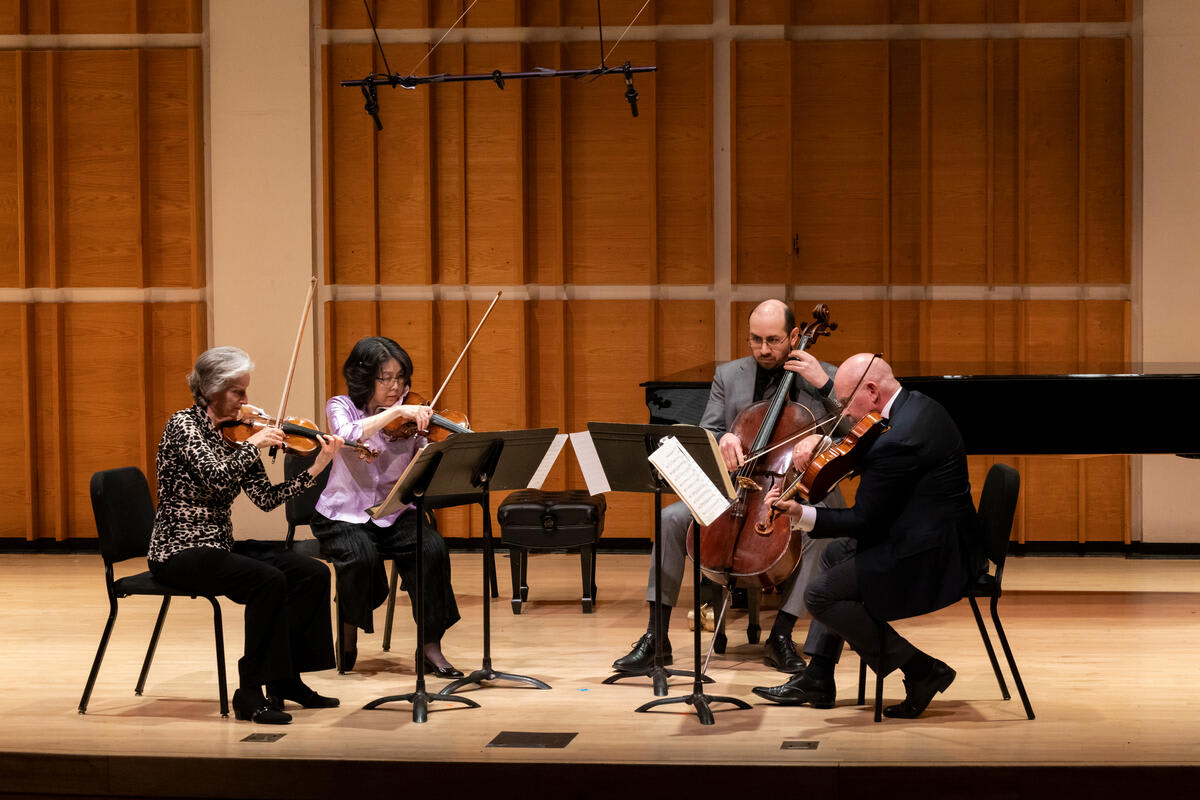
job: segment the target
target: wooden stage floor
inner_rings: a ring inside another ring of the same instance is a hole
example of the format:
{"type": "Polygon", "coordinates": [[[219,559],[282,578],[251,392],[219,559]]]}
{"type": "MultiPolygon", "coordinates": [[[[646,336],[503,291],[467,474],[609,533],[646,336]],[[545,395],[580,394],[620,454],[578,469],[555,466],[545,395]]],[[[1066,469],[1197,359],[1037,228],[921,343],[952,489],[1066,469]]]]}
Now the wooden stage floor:
{"type": "MultiPolygon", "coordinates": [[[[107,611],[99,555],[0,555],[0,796],[323,797],[377,790],[444,797],[576,797],[737,792],[768,786],[818,799],[884,792],[889,796],[1109,796],[1141,790],[1171,797],[1200,788],[1200,723],[1196,695],[1200,634],[1200,561],[1108,558],[1010,558],[1001,612],[1038,719],[1027,721],[1018,698],[1002,701],[967,603],[896,626],[919,646],[957,668],[958,679],[919,720],[873,722],[870,707],[854,705],[858,659],[848,651],[838,672],[840,700],[833,710],[774,706],[751,695],[752,686],[781,683],[784,677],[761,664],[759,646],[746,644],[743,613],[732,612],[729,651],[712,662],[713,691],[750,701],[749,711],[718,706],[715,726],[702,726],[683,704],[643,715],[633,710],[654,697],[646,679],[602,686],[612,660],[625,652],[644,627],[646,556],[600,554],[596,613],[580,613],[578,557],[558,554],[535,556],[529,566],[530,600],[521,616],[510,613],[507,560],[500,554],[500,598],[492,603],[494,667],[541,678],[554,688],[542,691],[502,683],[468,692],[483,708],[434,703],[427,724],[414,724],[408,703],[362,711],[364,702],[412,689],[414,629],[406,599],[399,600],[392,652],[382,652],[382,609],[373,635],[360,637],[358,670],[342,677],[331,671],[308,676],[312,687],[343,700],[338,710],[295,710],[293,725],[276,728],[222,719],[218,710],[209,604],[180,598],[173,603],[144,696],[132,692],[158,604],[147,597],[125,600],[88,713],[75,712],[107,611]],[[561,750],[488,747],[501,731],[578,734],[561,750]],[[245,740],[261,732],[286,734],[272,743],[245,740]],[[789,742],[808,742],[813,749],[787,749],[789,742]]],[[[446,636],[445,652],[464,671],[479,666],[481,655],[481,557],[466,553],[453,556],[455,583],[464,619],[446,636]]],[[[225,603],[226,647],[231,677],[241,650],[241,609],[225,603]]],[[[678,655],[691,651],[686,616],[677,612],[671,636],[678,655]]],[[[884,688],[893,703],[904,695],[898,674],[884,688]]],[[[670,695],[687,694],[690,682],[673,678],[670,695]]]]}

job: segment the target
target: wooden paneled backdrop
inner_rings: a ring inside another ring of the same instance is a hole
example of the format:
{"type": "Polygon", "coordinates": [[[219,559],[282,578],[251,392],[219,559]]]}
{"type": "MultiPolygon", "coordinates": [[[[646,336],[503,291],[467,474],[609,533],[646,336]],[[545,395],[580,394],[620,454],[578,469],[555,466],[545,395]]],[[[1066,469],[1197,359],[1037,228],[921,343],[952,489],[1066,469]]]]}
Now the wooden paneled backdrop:
{"type": "MultiPolygon", "coordinates": [[[[197,47],[100,49],[82,39],[78,49],[0,51],[0,287],[12,301],[0,303],[0,369],[7,378],[0,404],[14,435],[0,457],[0,537],[58,539],[95,537],[88,487],[95,470],[130,464],[141,465],[153,481],[155,448],[168,414],[191,401],[184,379],[196,354],[206,347],[203,114],[201,50],[197,47]]],[[[0,4],[0,34],[200,33],[199,0],[136,2],[125,0],[30,0],[0,4]]]]}
{"type": "MultiPolygon", "coordinates": [[[[858,350],[882,351],[904,371],[1096,371],[1127,367],[1131,357],[1131,15],[1128,0],[856,0],[803,2],[730,0],[726,20],[708,0],[653,1],[607,61],[658,65],[657,74],[636,76],[640,117],[631,118],[620,78],[439,85],[379,92],[383,132],[375,134],[360,93],[337,83],[383,69],[358,0],[325,0],[314,34],[320,173],[313,197],[318,214],[325,394],[341,392],[340,362],[358,337],[379,332],[399,340],[415,357],[417,390],[433,393],[497,287],[506,294],[442,401],[483,429],[543,426],[579,431],[589,420],[645,421],[640,380],[681,373],[705,380],[715,358],[745,353],[745,319],[755,300],[780,295],[804,318],[815,301],[829,302],[841,327],[817,352],[832,363],[858,350]]],[[[0,461],[0,537],[59,538],[94,536],[86,488],[91,471],[129,462],[153,469],[153,449],[167,414],[189,402],[182,377],[206,342],[202,44],[122,50],[88,47],[0,52],[0,291],[0,365],[16,388],[0,401],[25,435],[0,461]]],[[[419,73],[593,67],[598,56],[591,0],[481,2],[423,65],[432,44],[466,3],[371,0],[392,69],[419,73]]],[[[1015,458],[1025,478],[1018,537],[1030,541],[1129,541],[1129,459],[1015,458]]],[[[12,0],[0,4],[0,34],[202,34],[198,0],[12,0]]],[[[612,496],[606,536],[645,537],[652,528],[647,497],[612,496]]],[[[642,6],[641,0],[604,1],[608,47],[642,6]]],[[[479,535],[480,520],[460,511],[443,515],[448,536],[479,535]]],[[[1036,397],[1001,425],[1044,425],[1036,397]]],[[[569,452],[548,485],[582,486],[569,452]]],[[[971,460],[977,490],[989,461],[971,460]]]]}
{"type": "MultiPolygon", "coordinates": [[[[1130,20],[1128,2],[1107,0],[1044,3],[967,1],[730,2],[730,25],[713,24],[712,3],[653,2],[634,27],[689,25],[689,36],[644,33],[616,48],[608,63],[657,64],[657,74],[638,78],[641,116],[631,119],[618,80],[453,84],[379,92],[383,132],[374,134],[358,92],[340,88],[337,81],[385,70],[376,48],[338,32],[367,27],[360,3],[327,0],[323,54],[326,385],[341,391],[340,360],[363,334],[390,334],[412,352],[422,391],[437,387],[487,303],[483,286],[510,289],[444,400],[482,429],[549,425],[579,431],[589,420],[645,421],[640,380],[681,373],[705,380],[726,336],[733,356],[745,353],[745,319],[755,299],[782,292],[803,319],[815,301],[828,300],[842,328],[818,348],[832,363],[860,350],[878,350],[912,373],[949,366],[988,373],[1125,369],[1130,359],[1130,159],[1132,91],[1129,36],[1083,38],[1064,26],[1062,38],[899,38],[857,26],[938,23],[1118,23],[1130,20]],[[729,109],[714,109],[714,73],[728,75],[729,109]],[[729,191],[731,219],[714,220],[715,191],[729,191]],[[714,227],[729,226],[731,253],[714,253],[714,227]],[[714,188],[714,169],[728,157],[731,184],[714,188]],[[808,25],[843,26],[832,38],[805,34],[808,25]],[[715,143],[725,124],[732,152],[723,157],[715,143]]],[[[595,25],[595,7],[586,2],[480,4],[465,16],[462,41],[441,45],[423,65],[429,44],[407,33],[453,24],[465,3],[377,2],[373,6],[392,70],[417,74],[593,66],[596,43],[542,35],[471,41],[471,29],[595,25]]],[[[1026,479],[1017,537],[1023,540],[1129,541],[1129,459],[1015,458],[1026,479]]],[[[641,537],[653,528],[646,497],[610,496],[606,536],[641,537]]],[[[642,3],[604,3],[605,22],[620,31],[642,3]]],[[[549,483],[582,488],[569,454],[549,483]]],[[[1040,424],[1036,397],[1002,425],[1040,424]]],[[[971,473],[977,490],[991,460],[974,456],[971,473]]]]}

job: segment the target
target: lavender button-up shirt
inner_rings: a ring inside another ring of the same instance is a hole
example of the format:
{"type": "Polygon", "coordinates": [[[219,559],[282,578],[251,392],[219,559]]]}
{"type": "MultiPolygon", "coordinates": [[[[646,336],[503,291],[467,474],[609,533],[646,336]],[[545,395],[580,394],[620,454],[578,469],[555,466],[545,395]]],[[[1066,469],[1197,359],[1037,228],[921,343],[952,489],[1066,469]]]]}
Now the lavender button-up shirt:
{"type": "MultiPolygon", "coordinates": [[[[358,523],[370,521],[366,509],[381,504],[425,440],[422,436],[392,442],[381,430],[369,439],[362,439],[362,421],[367,415],[353,404],[348,396],[334,396],[327,402],[326,415],[330,431],[346,439],[355,439],[380,453],[370,464],[352,450],[344,448],[332,463],[329,479],[315,509],[329,519],[358,523]]],[[[412,506],[406,506],[396,513],[373,522],[382,527],[389,526],[412,506]]]]}

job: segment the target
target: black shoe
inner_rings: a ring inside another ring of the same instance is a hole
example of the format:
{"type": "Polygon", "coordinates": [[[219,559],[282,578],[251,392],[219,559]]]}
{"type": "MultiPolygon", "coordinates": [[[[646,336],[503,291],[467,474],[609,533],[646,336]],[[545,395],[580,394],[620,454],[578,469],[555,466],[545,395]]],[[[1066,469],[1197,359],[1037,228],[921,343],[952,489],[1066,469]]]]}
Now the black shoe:
{"type": "MultiPolygon", "coordinates": [[[[621,672],[640,673],[647,672],[654,667],[655,647],[655,637],[653,633],[647,632],[635,643],[630,653],[613,662],[613,669],[621,672]]],[[[663,665],[671,665],[673,660],[671,655],[672,649],[668,638],[662,641],[663,665]]]]}
{"type": "Polygon", "coordinates": [[[781,672],[785,673],[794,674],[802,672],[806,666],[806,662],[796,649],[790,635],[772,634],[768,638],[764,646],[763,655],[763,662],[781,672]]]}
{"type": "Polygon", "coordinates": [[[922,714],[935,694],[946,691],[956,677],[956,672],[942,661],[935,661],[930,673],[921,680],[913,680],[905,679],[906,697],[900,704],[883,708],[883,715],[890,718],[914,719],[922,714]]]}
{"type": "Polygon", "coordinates": [[[357,655],[357,651],[355,647],[354,649],[346,650],[341,653],[339,672],[343,673],[351,671],[356,663],[357,655]]]}
{"type": "Polygon", "coordinates": [[[284,701],[289,700],[298,704],[307,709],[339,707],[340,702],[337,698],[322,696],[297,678],[287,681],[276,681],[267,683],[266,702],[269,707],[278,711],[282,711],[284,701]]]}
{"type": "Polygon", "coordinates": [[[289,724],[292,719],[291,715],[269,706],[260,692],[238,689],[231,700],[236,720],[248,720],[261,724],[289,724]]]}
{"type": "Polygon", "coordinates": [[[772,687],[756,687],[752,690],[756,695],[783,705],[795,705],[808,704],[815,708],[831,708],[835,705],[836,689],[834,679],[815,679],[807,677],[805,673],[801,672],[780,686],[772,687]]]}
{"type": "Polygon", "coordinates": [[[424,657],[424,672],[439,678],[460,678],[465,674],[448,663],[443,667],[436,666],[428,657],[424,657]]]}

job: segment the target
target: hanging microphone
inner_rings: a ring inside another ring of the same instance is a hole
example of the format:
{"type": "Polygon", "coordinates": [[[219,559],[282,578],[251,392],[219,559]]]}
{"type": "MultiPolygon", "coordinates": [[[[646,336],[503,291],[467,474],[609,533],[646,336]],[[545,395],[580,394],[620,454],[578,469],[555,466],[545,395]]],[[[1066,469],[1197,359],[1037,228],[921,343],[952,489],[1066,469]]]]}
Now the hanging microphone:
{"type": "Polygon", "coordinates": [[[632,79],[632,75],[630,62],[626,61],[624,65],[624,72],[626,87],[625,98],[630,105],[632,116],[636,118],[638,115],[637,100],[638,102],[638,93],[634,87],[632,79]]]}

